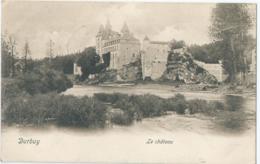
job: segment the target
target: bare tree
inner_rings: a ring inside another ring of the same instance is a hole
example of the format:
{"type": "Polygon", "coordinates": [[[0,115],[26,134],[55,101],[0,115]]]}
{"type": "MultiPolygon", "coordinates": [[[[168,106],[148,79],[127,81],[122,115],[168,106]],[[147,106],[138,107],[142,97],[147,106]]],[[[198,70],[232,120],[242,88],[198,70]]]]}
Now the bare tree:
{"type": "Polygon", "coordinates": [[[28,66],[28,59],[31,58],[31,51],[30,50],[28,41],[26,41],[24,48],[24,57],[23,55],[24,62],[24,72],[27,72],[28,66]]]}
{"type": "Polygon", "coordinates": [[[54,43],[50,38],[48,45],[48,55],[47,53],[49,60],[49,62],[51,62],[54,56],[54,52],[53,47],[54,47],[54,43]]]}
{"type": "Polygon", "coordinates": [[[15,70],[15,64],[16,52],[15,54],[16,43],[15,39],[11,36],[10,35],[7,43],[9,48],[7,49],[9,49],[8,52],[10,55],[12,60],[11,65],[11,77],[14,77],[16,73],[15,70]]]}

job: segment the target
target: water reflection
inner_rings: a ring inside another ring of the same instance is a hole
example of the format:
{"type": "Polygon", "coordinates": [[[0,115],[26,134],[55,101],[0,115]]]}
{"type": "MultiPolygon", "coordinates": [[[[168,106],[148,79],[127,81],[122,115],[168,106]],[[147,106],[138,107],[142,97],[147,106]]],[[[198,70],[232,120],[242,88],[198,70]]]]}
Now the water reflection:
{"type": "MultiPolygon", "coordinates": [[[[245,108],[245,103],[246,99],[241,96],[227,95],[228,96],[224,96],[225,109],[224,111],[217,114],[215,122],[216,122],[216,126],[217,126],[222,129],[221,130],[233,132],[235,131],[237,132],[241,132],[248,128],[248,120],[250,115],[249,115],[248,111],[251,111],[245,108]]],[[[253,104],[250,106],[254,107],[253,104]]]]}
{"type": "Polygon", "coordinates": [[[244,107],[245,99],[241,96],[227,95],[224,97],[226,108],[229,111],[240,111],[244,109],[244,107]]]}

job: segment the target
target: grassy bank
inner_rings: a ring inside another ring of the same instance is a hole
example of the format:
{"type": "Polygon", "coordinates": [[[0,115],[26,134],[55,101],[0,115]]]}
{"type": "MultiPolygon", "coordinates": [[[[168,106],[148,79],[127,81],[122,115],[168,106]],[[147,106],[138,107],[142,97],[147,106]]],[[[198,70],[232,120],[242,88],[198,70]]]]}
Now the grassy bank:
{"type": "Polygon", "coordinates": [[[93,98],[85,97],[79,98],[72,96],[64,96],[53,93],[48,94],[43,94],[31,96],[22,97],[18,97],[13,100],[7,107],[3,112],[4,118],[4,122],[11,124],[13,123],[25,125],[29,124],[38,125],[42,125],[47,122],[52,121],[59,125],[68,126],[73,126],[96,127],[104,127],[105,123],[106,106],[101,103],[93,98]]]}

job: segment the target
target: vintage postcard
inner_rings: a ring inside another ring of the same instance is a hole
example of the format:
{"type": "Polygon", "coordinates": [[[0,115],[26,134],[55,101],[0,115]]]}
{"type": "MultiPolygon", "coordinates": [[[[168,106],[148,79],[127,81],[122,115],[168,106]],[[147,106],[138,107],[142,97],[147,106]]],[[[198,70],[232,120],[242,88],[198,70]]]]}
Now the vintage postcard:
{"type": "Polygon", "coordinates": [[[77,162],[100,163],[165,163],[188,164],[256,164],[256,67],[257,63],[256,4],[252,3],[181,3],[159,2],[131,2],[127,1],[115,2],[73,1],[11,1],[4,0],[2,4],[1,43],[1,160],[21,162],[77,162]]]}

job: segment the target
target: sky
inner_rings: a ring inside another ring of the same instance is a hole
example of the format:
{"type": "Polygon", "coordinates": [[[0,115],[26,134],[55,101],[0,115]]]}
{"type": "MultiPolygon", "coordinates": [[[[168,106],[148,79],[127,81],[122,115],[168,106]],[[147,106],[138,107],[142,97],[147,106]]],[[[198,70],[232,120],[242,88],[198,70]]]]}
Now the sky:
{"type": "Polygon", "coordinates": [[[183,40],[188,44],[203,44],[211,42],[208,29],[209,29],[212,8],[214,8],[216,4],[194,4],[170,3],[118,2],[65,2],[41,1],[36,2],[22,1],[4,1],[2,5],[2,31],[14,37],[17,43],[17,51],[21,53],[25,42],[28,41],[30,47],[32,58],[44,58],[47,54],[48,43],[50,39],[54,42],[54,53],[60,55],[81,50],[89,46],[95,46],[95,37],[101,24],[105,24],[109,19],[113,30],[120,31],[125,21],[134,36],[142,41],[146,34],[151,40],[162,41],[169,41],[173,39],[179,40],[183,40]]]}

